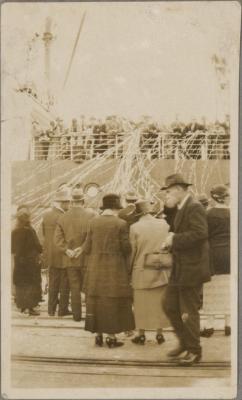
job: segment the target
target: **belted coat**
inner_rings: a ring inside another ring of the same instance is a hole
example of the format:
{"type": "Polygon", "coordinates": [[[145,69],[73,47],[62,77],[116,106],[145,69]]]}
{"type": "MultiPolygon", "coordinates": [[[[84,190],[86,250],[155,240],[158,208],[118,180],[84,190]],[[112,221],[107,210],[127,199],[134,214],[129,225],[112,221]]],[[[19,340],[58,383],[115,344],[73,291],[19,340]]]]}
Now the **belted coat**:
{"type": "Polygon", "coordinates": [[[127,223],[118,217],[113,215],[102,215],[95,217],[91,220],[88,235],[84,247],[85,253],[89,255],[84,283],[84,290],[87,295],[95,296],[114,297],[131,297],[132,291],[130,283],[129,266],[129,258],[131,251],[131,247],[129,239],[128,227],[127,223]]]}

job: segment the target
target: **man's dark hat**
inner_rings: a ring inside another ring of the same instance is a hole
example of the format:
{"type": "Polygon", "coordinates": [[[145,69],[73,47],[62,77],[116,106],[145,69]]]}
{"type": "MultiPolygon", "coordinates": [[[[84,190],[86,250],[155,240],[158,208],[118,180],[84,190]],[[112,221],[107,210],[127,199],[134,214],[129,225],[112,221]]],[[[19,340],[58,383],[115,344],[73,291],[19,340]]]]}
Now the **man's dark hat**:
{"type": "Polygon", "coordinates": [[[104,210],[105,209],[121,209],[123,208],[120,201],[120,196],[116,194],[111,193],[106,195],[105,195],[102,200],[103,203],[100,209],[104,210]]]}
{"type": "Polygon", "coordinates": [[[229,191],[228,187],[222,184],[217,184],[213,186],[210,191],[212,197],[216,199],[217,198],[224,198],[228,196],[229,196],[229,191]]]}
{"type": "Polygon", "coordinates": [[[176,185],[185,186],[191,186],[192,184],[185,181],[182,175],[178,173],[168,176],[165,180],[165,184],[161,189],[161,190],[165,190],[171,187],[176,185]]]}

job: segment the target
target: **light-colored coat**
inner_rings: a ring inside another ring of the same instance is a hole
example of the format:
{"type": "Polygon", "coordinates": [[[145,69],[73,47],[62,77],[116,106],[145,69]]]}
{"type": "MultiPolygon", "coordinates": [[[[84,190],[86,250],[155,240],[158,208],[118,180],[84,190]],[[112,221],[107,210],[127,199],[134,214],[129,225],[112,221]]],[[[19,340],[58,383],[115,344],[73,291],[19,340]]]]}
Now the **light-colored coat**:
{"type": "Polygon", "coordinates": [[[132,285],[134,289],[146,289],[158,287],[168,284],[168,275],[166,271],[160,270],[145,269],[144,266],[145,255],[149,253],[160,252],[162,244],[168,235],[169,227],[165,220],[155,218],[149,214],[141,217],[139,221],[130,226],[130,238],[132,249],[131,261],[132,269],[132,285]]]}

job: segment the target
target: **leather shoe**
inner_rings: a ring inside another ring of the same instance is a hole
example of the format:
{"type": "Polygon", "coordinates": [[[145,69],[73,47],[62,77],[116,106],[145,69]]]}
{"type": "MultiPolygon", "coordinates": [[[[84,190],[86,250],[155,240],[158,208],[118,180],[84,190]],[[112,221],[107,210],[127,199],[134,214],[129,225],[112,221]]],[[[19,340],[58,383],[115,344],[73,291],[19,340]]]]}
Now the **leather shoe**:
{"type": "Polygon", "coordinates": [[[33,309],[29,309],[29,316],[39,316],[40,314],[41,313],[33,309]]]}
{"type": "Polygon", "coordinates": [[[102,347],[103,345],[103,336],[101,335],[97,335],[95,338],[95,343],[97,346],[102,347]]]}
{"type": "Polygon", "coordinates": [[[117,340],[117,338],[113,338],[107,337],[106,339],[106,343],[109,348],[120,347],[124,345],[124,343],[117,340]]]}
{"type": "Polygon", "coordinates": [[[182,353],[186,351],[186,349],[182,346],[180,344],[180,346],[168,352],[167,355],[169,357],[175,358],[180,356],[182,353]]]}
{"type": "Polygon", "coordinates": [[[70,311],[68,310],[63,313],[58,313],[58,316],[61,317],[70,315],[74,314],[70,311]]]}
{"type": "Polygon", "coordinates": [[[225,336],[230,336],[231,334],[231,327],[227,326],[225,326],[225,336]]]}
{"type": "Polygon", "coordinates": [[[143,345],[145,344],[146,339],[145,335],[139,335],[135,337],[131,340],[131,341],[136,344],[143,345]]]}
{"type": "Polygon", "coordinates": [[[200,337],[204,337],[208,338],[214,334],[214,328],[208,328],[210,329],[205,328],[201,331],[200,332],[200,337]]]}
{"type": "Polygon", "coordinates": [[[178,360],[178,365],[183,366],[192,366],[194,364],[199,362],[201,358],[201,354],[195,354],[191,352],[187,351],[186,355],[178,360]]]}
{"type": "Polygon", "coordinates": [[[157,334],[156,336],[156,340],[159,345],[165,342],[165,339],[163,335],[161,334],[157,334]]]}

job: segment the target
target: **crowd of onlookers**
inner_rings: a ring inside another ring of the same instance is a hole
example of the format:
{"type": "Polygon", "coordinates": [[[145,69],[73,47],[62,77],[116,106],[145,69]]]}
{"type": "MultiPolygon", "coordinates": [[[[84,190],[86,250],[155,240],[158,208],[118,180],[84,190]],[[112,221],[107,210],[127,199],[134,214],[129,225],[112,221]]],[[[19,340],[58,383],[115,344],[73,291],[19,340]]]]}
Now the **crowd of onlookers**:
{"type": "Polygon", "coordinates": [[[36,308],[41,299],[41,267],[40,254],[42,254],[42,265],[48,272],[48,314],[51,319],[58,313],[59,318],[72,315],[74,321],[79,322],[85,317],[85,330],[96,334],[95,344],[101,347],[106,344],[110,348],[120,347],[125,343],[119,340],[115,335],[124,332],[132,337],[134,328],[137,334],[131,340],[136,345],[144,345],[146,341],[146,330],[157,332],[154,338],[159,346],[166,341],[166,331],[163,336],[163,328],[173,327],[178,340],[179,346],[167,355],[180,365],[190,366],[199,361],[202,355],[200,336],[208,338],[214,334],[214,315],[224,315],[224,334],[229,337],[231,333],[230,321],[230,206],[229,183],[213,185],[210,189],[210,195],[201,194],[195,198],[189,188],[193,185],[180,174],[175,173],[166,177],[164,184],[160,189],[162,200],[153,201],[143,198],[136,192],[128,192],[121,195],[113,193],[104,193],[101,204],[94,210],[85,205],[85,192],[80,182],[71,188],[66,184],[62,184],[54,194],[52,208],[43,214],[42,225],[43,243],[41,244],[31,222],[30,208],[28,204],[19,205],[16,214],[16,225],[12,232],[12,253],[14,257],[13,281],[15,290],[14,295],[16,306],[23,313],[32,316],[40,316],[40,311],[36,308]],[[208,318],[200,329],[200,313],[201,307],[208,318]],[[82,302],[85,294],[85,316],[82,302]]]}
{"type": "Polygon", "coordinates": [[[144,116],[137,121],[128,120],[127,118],[119,117],[115,115],[107,117],[103,120],[92,117],[88,119],[84,116],[72,120],[69,126],[60,118],[50,121],[49,126],[44,130],[37,121],[32,121],[32,134],[34,141],[35,159],[73,159],[80,162],[82,161],[104,153],[109,149],[116,149],[112,155],[122,156],[123,152],[121,144],[128,133],[140,134],[140,148],[142,153],[150,152],[151,158],[185,158],[200,159],[204,158],[213,159],[229,159],[230,120],[227,114],[223,122],[216,121],[212,123],[208,123],[204,117],[199,123],[196,119],[192,119],[189,123],[185,123],[177,119],[169,125],[162,124],[155,121],[150,116],[144,116]]]}

